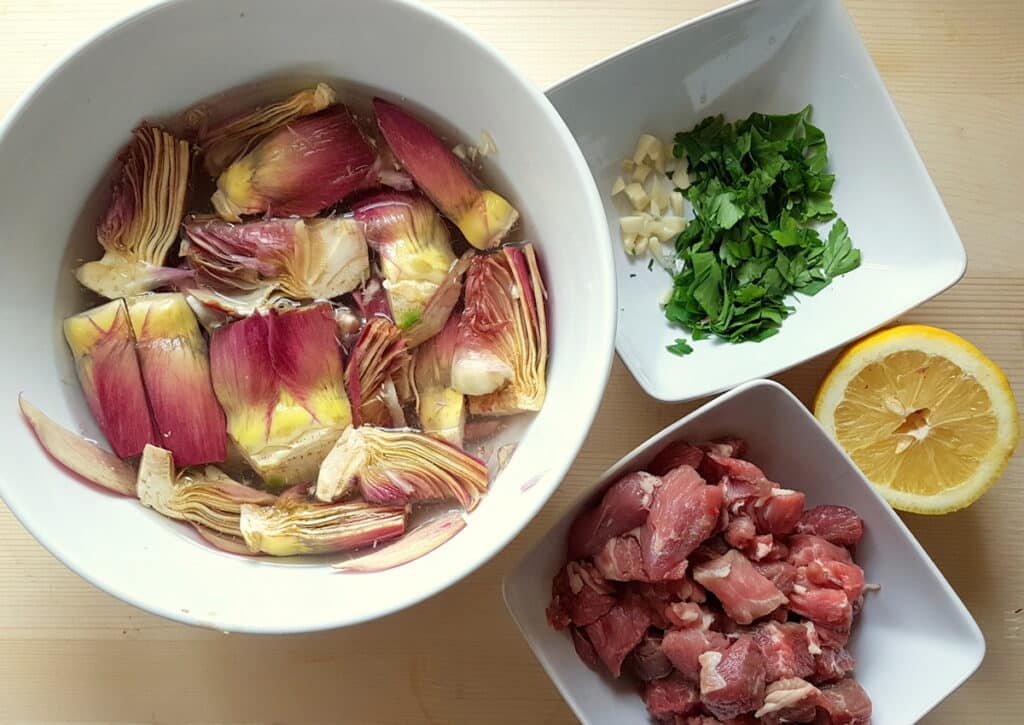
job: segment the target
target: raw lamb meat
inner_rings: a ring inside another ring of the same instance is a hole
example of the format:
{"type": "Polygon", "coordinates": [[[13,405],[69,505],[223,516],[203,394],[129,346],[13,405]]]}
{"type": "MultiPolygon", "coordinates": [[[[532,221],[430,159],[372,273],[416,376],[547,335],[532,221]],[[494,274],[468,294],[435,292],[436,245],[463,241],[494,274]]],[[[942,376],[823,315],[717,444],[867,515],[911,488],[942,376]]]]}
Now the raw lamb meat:
{"type": "Polygon", "coordinates": [[[865,576],[850,551],[864,536],[864,521],[848,507],[826,505],[804,510],[804,493],[776,484],[755,464],[742,458],[747,446],[735,438],[709,443],[671,442],[652,460],[647,472],[628,473],[607,489],[597,505],[579,515],[569,530],[569,561],[554,578],[547,620],[555,629],[568,629],[578,656],[592,669],[619,677],[623,670],[637,683],[651,718],[676,725],[777,725],[806,722],[821,725],[861,725],[870,721],[871,701],[851,676],[855,663],[846,646],[864,600],[865,576]]]}

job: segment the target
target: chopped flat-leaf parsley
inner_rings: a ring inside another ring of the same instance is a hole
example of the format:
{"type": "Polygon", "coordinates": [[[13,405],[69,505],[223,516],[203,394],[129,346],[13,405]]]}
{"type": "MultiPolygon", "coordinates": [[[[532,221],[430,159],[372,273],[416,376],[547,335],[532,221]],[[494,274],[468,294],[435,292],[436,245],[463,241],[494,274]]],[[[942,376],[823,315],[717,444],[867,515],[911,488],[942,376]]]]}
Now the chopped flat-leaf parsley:
{"type": "MultiPolygon", "coordinates": [[[[682,191],[693,207],[695,217],[676,239],[676,254],[683,267],[674,277],[672,294],[664,309],[668,319],[688,329],[694,341],[714,336],[732,342],[763,340],[776,334],[782,322],[795,309],[787,303],[795,292],[814,296],[836,277],[860,266],[860,251],[854,248],[845,223],[836,218],[825,240],[813,225],[835,219],[831,191],[836,177],[826,172],[827,148],[823,132],[810,123],[810,105],[796,114],[771,116],[755,113],[745,120],[729,124],[720,116],[706,118],[692,130],[675,135],[674,157],[687,158],[693,183],[682,191]]],[[[692,351],[682,339],[667,348],[677,355],[692,351]]]]}
{"type": "Polygon", "coordinates": [[[682,338],[677,338],[673,344],[665,347],[668,351],[679,356],[683,356],[693,352],[693,348],[682,338]]]}

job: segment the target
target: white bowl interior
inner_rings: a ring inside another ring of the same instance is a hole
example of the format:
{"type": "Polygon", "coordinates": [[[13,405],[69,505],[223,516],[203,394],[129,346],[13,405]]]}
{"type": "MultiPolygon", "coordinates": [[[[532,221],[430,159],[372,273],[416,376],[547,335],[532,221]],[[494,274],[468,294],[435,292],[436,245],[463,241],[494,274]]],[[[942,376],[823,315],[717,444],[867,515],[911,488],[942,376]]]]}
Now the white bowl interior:
{"type": "Polygon", "coordinates": [[[868,594],[849,646],[858,663],[854,674],[874,702],[873,724],[904,725],[922,717],[973,673],[984,657],[984,638],[970,614],[908,529],[795,397],[773,381],[754,381],[716,399],[644,442],[612,467],[531,550],[507,577],[504,588],[507,605],[533,650],[580,719],[590,725],[645,721],[646,713],[641,699],[629,685],[595,674],[579,660],[569,637],[548,627],[544,610],[550,598],[552,578],[564,562],[567,530],[578,513],[624,473],[642,469],[669,442],[682,439],[696,441],[728,435],[738,435],[750,443],[749,458],[763,468],[769,478],[806,493],[808,506],[829,503],[853,507],[865,520],[865,534],[854,557],[865,570],[867,581],[881,584],[881,591],[868,594]]]}
{"type": "Polygon", "coordinates": [[[614,321],[614,290],[607,235],[596,191],[572,137],[542,94],[473,35],[428,10],[401,2],[229,0],[216,3],[182,0],[144,11],[91,41],[45,78],[12,114],[0,135],[0,236],[8,260],[0,274],[8,303],[0,313],[8,343],[0,354],[4,470],[0,476],[0,494],[26,527],[54,554],[94,584],[126,600],[167,617],[230,631],[287,632],[339,626],[378,616],[413,603],[453,583],[494,554],[526,524],[556,488],[586,435],[602,394],[610,367],[614,321]],[[468,140],[487,128],[501,151],[489,161],[527,221],[526,232],[537,241],[550,295],[550,357],[547,405],[532,421],[520,417],[504,437],[521,439],[517,451],[463,532],[443,548],[405,567],[374,575],[333,575],[323,562],[250,560],[219,553],[199,543],[190,530],[128,501],[80,484],[46,458],[16,411],[19,391],[57,420],[92,437],[100,437],[81,394],[58,323],[85,301],[71,271],[81,259],[100,256],[93,229],[106,195],[105,183],[113,160],[140,119],[172,115],[196,101],[239,85],[280,77],[343,79],[423,109],[468,140]]]}
{"type": "Polygon", "coordinates": [[[679,401],[703,396],[785,369],[870,331],[944,290],[961,277],[967,263],[962,243],[867,51],[840,0],[741,3],[657,36],[559,83],[547,93],[578,140],[601,191],[613,243],[619,299],[618,352],[643,388],[657,399],[679,401]],[[813,103],[813,122],[826,132],[832,170],[837,176],[833,202],[862,253],[863,265],[812,298],[802,297],[776,337],[740,347],[711,340],[693,343],[694,352],[681,359],[664,348],[686,333],[666,322],[657,302],[672,281],[658,266],[648,271],[648,258],[630,259],[623,250],[617,221],[626,211],[609,196],[614,179],[623,172],[619,161],[631,155],[638,135],[647,131],[667,140],[708,116],[723,113],[729,121],[747,117],[751,112],[792,113],[813,103]]]}

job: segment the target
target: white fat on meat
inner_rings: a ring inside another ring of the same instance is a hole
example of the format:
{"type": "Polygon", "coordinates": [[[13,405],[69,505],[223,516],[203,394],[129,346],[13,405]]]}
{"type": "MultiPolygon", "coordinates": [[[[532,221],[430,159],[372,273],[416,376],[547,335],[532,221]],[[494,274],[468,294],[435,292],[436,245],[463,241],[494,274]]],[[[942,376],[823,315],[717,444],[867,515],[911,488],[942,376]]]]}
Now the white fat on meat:
{"type": "Polygon", "coordinates": [[[698,659],[701,668],[700,673],[700,693],[705,694],[720,689],[726,686],[726,680],[717,672],[717,667],[723,656],[720,652],[710,650],[700,655],[698,659]]]}
{"type": "Polygon", "coordinates": [[[754,713],[755,717],[761,718],[768,714],[799,705],[803,703],[818,692],[817,688],[800,678],[784,678],[768,685],[763,705],[754,713]]]}

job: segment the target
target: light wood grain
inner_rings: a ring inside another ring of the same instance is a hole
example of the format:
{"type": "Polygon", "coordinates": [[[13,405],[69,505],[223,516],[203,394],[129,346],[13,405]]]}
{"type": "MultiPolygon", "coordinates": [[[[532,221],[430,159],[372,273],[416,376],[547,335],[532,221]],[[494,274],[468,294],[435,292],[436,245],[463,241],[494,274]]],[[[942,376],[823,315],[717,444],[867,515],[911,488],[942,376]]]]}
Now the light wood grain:
{"type": "MultiPolygon", "coordinates": [[[[694,406],[658,404],[645,397],[618,361],[593,431],[572,472],[543,512],[508,549],[460,584],[420,606],[364,626],[318,635],[272,638],[219,634],[174,624],[136,610],[90,587],[50,557],[0,505],[0,722],[195,722],[568,723],[574,720],[505,613],[500,596],[501,575],[558,516],[579,489],[637,443],[694,406]]],[[[1024,4],[1019,0],[892,2],[888,0],[854,0],[848,4],[969,250],[968,276],[955,288],[911,314],[906,319],[948,327],[974,341],[1008,373],[1018,398],[1024,401],[1024,259],[1020,219],[1024,154],[1024,4]]],[[[978,674],[926,719],[928,724],[1017,723],[1024,708],[1024,528],[1024,458],[1018,452],[1001,484],[970,510],[937,519],[908,516],[906,520],[979,621],[988,641],[988,655],[978,674]]],[[[435,0],[430,4],[470,26],[544,86],[631,43],[717,6],[717,0],[562,0],[435,0]]],[[[143,4],[134,0],[49,1],[0,0],[0,114],[62,54],[97,30],[143,4]]],[[[808,401],[833,357],[829,354],[778,377],[808,401]]]]}

